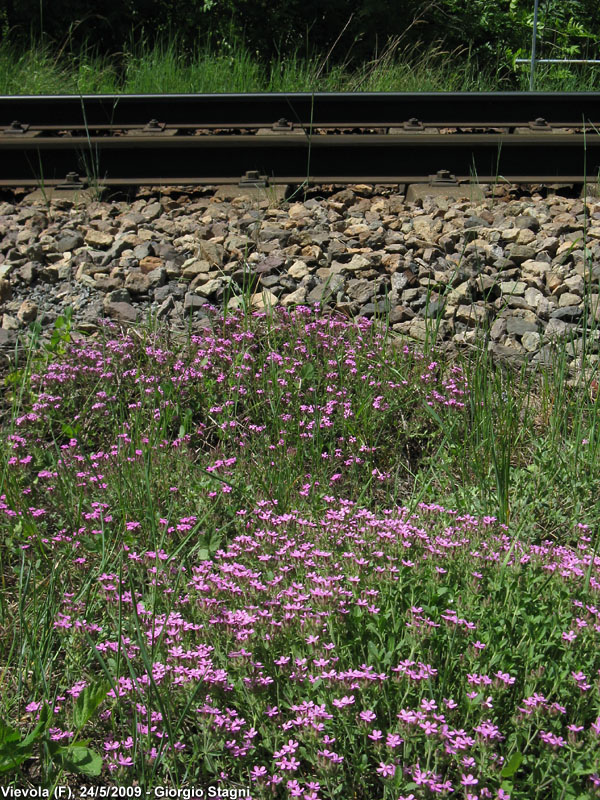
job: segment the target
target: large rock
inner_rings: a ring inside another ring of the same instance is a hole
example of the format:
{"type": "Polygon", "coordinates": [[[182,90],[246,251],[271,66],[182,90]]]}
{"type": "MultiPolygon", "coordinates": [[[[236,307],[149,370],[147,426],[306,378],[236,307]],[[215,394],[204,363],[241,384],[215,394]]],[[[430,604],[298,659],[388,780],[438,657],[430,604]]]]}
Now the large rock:
{"type": "Polygon", "coordinates": [[[86,232],[84,239],[84,243],[95,249],[102,250],[106,249],[112,246],[114,239],[113,235],[107,232],[93,229],[91,229],[86,232]]]}
{"type": "Polygon", "coordinates": [[[218,279],[213,279],[195,287],[195,293],[202,296],[206,298],[210,297],[218,292],[223,286],[224,282],[222,278],[216,278],[218,279]]]}
{"type": "Polygon", "coordinates": [[[534,260],[537,252],[534,246],[527,244],[513,244],[508,251],[510,260],[518,265],[528,260],[534,260]]]}
{"type": "Polygon", "coordinates": [[[184,262],[181,269],[181,274],[184,279],[189,280],[193,280],[198,274],[207,274],[210,270],[210,263],[206,260],[193,258],[184,262]]]}
{"type": "Polygon", "coordinates": [[[299,280],[306,276],[310,274],[310,272],[305,262],[297,260],[291,265],[287,271],[288,275],[297,280],[299,280]]]}
{"type": "Polygon", "coordinates": [[[257,309],[264,309],[264,308],[277,306],[279,303],[278,297],[268,290],[262,290],[264,291],[252,295],[251,300],[252,306],[257,309]]]}
{"type": "Polygon", "coordinates": [[[284,307],[292,305],[305,304],[307,293],[305,287],[299,287],[298,289],[282,298],[281,303],[284,307]]]}
{"type": "Polygon", "coordinates": [[[192,292],[188,292],[185,294],[183,310],[186,316],[203,309],[203,306],[207,303],[207,299],[192,292]]]}
{"type": "Polygon", "coordinates": [[[151,286],[151,280],[148,275],[146,275],[141,272],[132,271],[127,274],[125,281],[125,288],[134,296],[145,294],[147,294],[151,286]]]}
{"type": "Polygon", "coordinates": [[[517,335],[519,337],[528,332],[537,332],[538,328],[536,323],[520,317],[511,316],[506,318],[506,330],[509,335],[517,335]]]}
{"type": "Polygon", "coordinates": [[[208,241],[200,240],[198,246],[197,257],[201,260],[208,261],[210,265],[222,266],[224,257],[225,250],[223,244],[209,240],[208,241]]]}
{"type": "Polygon", "coordinates": [[[21,303],[17,313],[17,319],[23,323],[28,323],[34,321],[38,315],[38,307],[36,303],[32,301],[26,300],[21,303]]]}
{"type": "Polygon", "coordinates": [[[110,302],[110,301],[104,305],[105,314],[109,317],[118,322],[125,323],[136,323],[139,317],[139,312],[130,303],[124,302],[110,302]]]}
{"type": "Polygon", "coordinates": [[[80,232],[69,232],[62,235],[57,239],[54,246],[56,251],[61,253],[75,250],[84,245],[84,238],[80,232]]]}
{"type": "MultiPolygon", "coordinates": [[[[139,268],[143,274],[148,274],[156,270],[164,267],[164,260],[158,256],[147,255],[139,260],[139,268]]],[[[148,245],[143,246],[148,248],[148,245]]],[[[134,249],[134,256],[136,255],[134,249]]]]}
{"type": "Polygon", "coordinates": [[[577,321],[581,316],[583,312],[583,305],[574,305],[562,307],[550,313],[551,318],[570,322],[577,321]]]}
{"type": "Polygon", "coordinates": [[[489,315],[488,309],[482,303],[475,303],[467,305],[459,305],[456,311],[456,320],[471,327],[481,326],[487,323],[489,315]]]}
{"type": "Polygon", "coordinates": [[[527,288],[527,284],[522,281],[504,281],[499,284],[502,295],[514,295],[519,296],[524,295],[527,288]]]}
{"type": "Polygon", "coordinates": [[[527,331],[522,335],[521,342],[522,346],[529,352],[533,352],[537,351],[540,345],[541,338],[539,332],[527,331]]]}
{"type": "Polygon", "coordinates": [[[352,258],[349,263],[343,264],[343,270],[347,271],[356,272],[360,270],[364,270],[369,269],[371,265],[371,261],[363,255],[359,254],[355,254],[352,258]]]}

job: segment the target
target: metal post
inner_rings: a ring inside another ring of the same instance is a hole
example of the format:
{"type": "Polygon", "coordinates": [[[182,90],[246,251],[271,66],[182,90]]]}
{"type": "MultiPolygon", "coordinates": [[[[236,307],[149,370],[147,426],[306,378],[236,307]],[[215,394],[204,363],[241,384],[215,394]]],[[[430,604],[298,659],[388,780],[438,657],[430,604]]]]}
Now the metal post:
{"type": "Polygon", "coordinates": [[[531,58],[529,91],[532,92],[534,88],[535,59],[536,51],[537,27],[538,4],[540,0],[534,0],[534,14],[533,21],[532,44],[531,58]]]}

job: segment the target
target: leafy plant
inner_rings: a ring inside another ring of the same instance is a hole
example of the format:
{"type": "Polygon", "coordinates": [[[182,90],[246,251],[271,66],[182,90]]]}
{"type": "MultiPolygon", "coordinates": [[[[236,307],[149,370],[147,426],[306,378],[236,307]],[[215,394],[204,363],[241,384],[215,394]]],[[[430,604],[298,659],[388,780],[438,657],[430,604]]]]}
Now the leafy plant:
{"type": "Polygon", "coordinates": [[[73,712],[73,724],[75,731],[72,741],[66,745],[62,745],[57,741],[53,740],[49,730],[54,716],[47,702],[42,704],[38,720],[32,731],[22,738],[17,730],[0,720],[0,773],[6,773],[16,770],[38,750],[42,759],[46,753],[52,765],[49,771],[50,782],[56,785],[63,771],[77,773],[91,777],[100,775],[102,764],[102,757],[87,745],[86,741],[78,741],[79,734],[94,714],[108,692],[109,685],[98,684],[94,686],[86,686],[76,700],[73,712]]]}

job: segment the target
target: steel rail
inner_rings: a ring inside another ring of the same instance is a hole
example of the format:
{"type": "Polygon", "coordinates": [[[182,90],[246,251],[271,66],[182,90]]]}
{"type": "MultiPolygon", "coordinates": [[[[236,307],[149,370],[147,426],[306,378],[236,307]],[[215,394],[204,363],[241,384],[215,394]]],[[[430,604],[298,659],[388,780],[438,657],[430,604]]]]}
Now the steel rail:
{"type": "MultiPolygon", "coordinates": [[[[58,124],[27,124],[23,131],[33,131],[50,135],[61,134],[67,130],[71,134],[76,132],[80,135],[106,135],[111,134],[120,135],[133,132],[144,132],[144,128],[134,124],[111,125],[107,124],[66,126],[58,124]]],[[[321,130],[347,132],[366,131],[370,129],[379,129],[406,130],[407,134],[416,129],[408,123],[400,126],[389,120],[374,120],[367,124],[337,123],[329,122],[305,126],[298,123],[289,123],[285,130],[299,131],[309,135],[313,132],[321,130]]],[[[250,131],[257,132],[267,130],[283,132],[276,124],[269,126],[258,123],[248,123],[241,125],[225,125],[204,122],[200,124],[194,123],[162,124],[157,132],[170,131],[191,135],[201,132],[231,132],[250,131]]],[[[532,121],[518,125],[513,123],[507,124],[499,120],[483,124],[473,119],[459,124],[429,123],[419,125],[417,129],[435,127],[441,131],[478,132],[501,129],[505,132],[512,132],[519,127],[528,127],[534,132],[537,128],[532,121]]],[[[565,130],[576,131],[588,130],[593,132],[596,124],[573,120],[560,123],[548,123],[544,118],[542,128],[559,132],[565,130]]],[[[11,134],[9,127],[0,128],[0,134],[11,134]]],[[[19,130],[14,135],[20,135],[19,130]]]]}
{"type": "Polygon", "coordinates": [[[600,93],[534,93],[512,92],[486,93],[450,93],[328,93],[124,95],[0,96],[0,127],[8,126],[14,119],[33,127],[55,124],[65,127],[93,127],[101,125],[128,126],[145,126],[152,118],[173,126],[192,124],[199,126],[214,125],[220,127],[270,126],[281,118],[305,128],[326,125],[401,125],[413,118],[430,125],[492,125],[501,120],[504,126],[525,125],[540,117],[555,125],[591,123],[600,128],[600,93]]]}
{"type": "Polygon", "coordinates": [[[395,135],[300,135],[179,136],[17,137],[0,137],[0,185],[56,185],[62,183],[67,173],[74,172],[100,183],[110,185],[236,183],[248,170],[266,175],[273,184],[310,182],[425,182],[439,170],[447,170],[459,180],[526,182],[583,182],[584,178],[597,180],[600,170],[600,135],[595,133],[585,135],[550,133],[525,135],[515,134],[484,134],[446,135],[422,133],[395,135]]]}

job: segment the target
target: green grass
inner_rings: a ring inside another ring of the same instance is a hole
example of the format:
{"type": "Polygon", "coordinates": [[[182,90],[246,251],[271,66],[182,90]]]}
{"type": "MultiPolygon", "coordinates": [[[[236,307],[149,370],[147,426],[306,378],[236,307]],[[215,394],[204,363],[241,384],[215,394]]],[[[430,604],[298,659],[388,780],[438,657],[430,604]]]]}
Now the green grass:
{"type": "Polygon", "coordinates": [[[385,327],[329,316],[309,307],[251,315],[244,303],[240,312],[212,316],[206,333],[175,338],[151,320],[125,335],[108,325],[99,338],[74,338],[70,318],[60,318],[52,342],[40,348],[37,328],[7,379],[0,480],[1,639],[0,766],[6,785],[49,787],[81,781],[106,786],[221,787],[224,797],[294,797],[369,800],[432,797],[428,783],[454,788],[456,795],[535,800],[593,797],[600,722],[599,675],[598,398],[590,377],[569,386],[563,349],[540,375],[494,367],[484,350],[449,361],[432,348],[425,354],[396,341],[385,327]]]}
{"type": "MultiPolygon", "coordinates": [[[[184,51],[175,40],[165,44],[150,45],[145,42],[132,43],[124,52],[106,56],[87,46],[75,53],[65,49],[35,43],[27,49],[14,45],[7,36],[0,44],[0,94],[185,93],[327,91],[488,91],[528,88],[529,73],[527,67],[518,67],[513,72],[508,66],[491,73],[481,70],[465,50],[448,53],[440,45],[425,49],[418,43],[401,49],[399,41],[392,41],[384,51],[359,67],[351,68],[345,63],[335,65],[326,54],[307,57],[299,52],[283,55],[267,65],[241,43],[223,42],[217,47],[199,43],[197,52],[184,51]]],[[[592,91],[600,89],[600,70],[594,67],[554,67],[540,66],[536,78],[536,90],[592,91]]]]}

